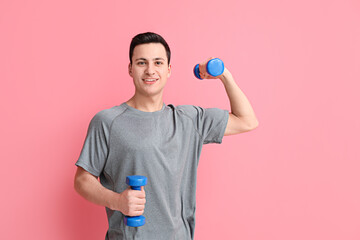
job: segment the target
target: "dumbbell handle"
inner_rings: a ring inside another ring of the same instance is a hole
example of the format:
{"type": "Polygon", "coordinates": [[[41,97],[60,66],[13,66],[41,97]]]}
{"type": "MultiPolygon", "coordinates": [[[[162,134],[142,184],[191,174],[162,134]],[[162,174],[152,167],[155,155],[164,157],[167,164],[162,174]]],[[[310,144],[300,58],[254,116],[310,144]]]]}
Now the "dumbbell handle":
{"type": "Polygon", "coordinates": [[[137,190],[141,191],[141,186],[131,186],[132,191],[133,190],[137,190]]]}
{"type": "MultiPolygon", "coordinates": [[[[222,60],[218,58],[213,58],[208,61],[206,65],[206,70],[208,74],[214,77],[221,75],[224,71],[224,64],[222,60]]],[[[199,64],[197,64],[194,68],[194,74],[198,79],[202,80],[200,73],[199,64]]]]}
{"type": "MultiPolygon", "coordinates": [[[[141,186],[145,186],[147,183],[147,179],[145,176],[133,175],[134,176],[129,176],[126,178],[126,182],[133,190],[137,190],[141,191],[141,186]]],[[[139,227],[145,224],[145,217],[141,215],[142,216],[136,216],[132,217],[128,216],[125,216],[125,223],[127,226],[134,227],[139,227]]]]}

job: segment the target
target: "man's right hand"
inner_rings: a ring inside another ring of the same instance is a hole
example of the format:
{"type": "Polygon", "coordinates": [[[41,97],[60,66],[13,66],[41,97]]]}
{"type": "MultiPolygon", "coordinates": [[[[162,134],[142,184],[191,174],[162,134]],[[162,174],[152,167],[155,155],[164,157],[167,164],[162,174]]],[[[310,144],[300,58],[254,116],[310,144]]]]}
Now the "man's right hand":
{"type": "Polygon", "coordinates": [[[137,190],[132,190],[131,187],[120,193],[115,192],[108,189],[101,185],[102,184],[98,181],[98,177],[89,173],[81,167],[78,167],[74,180],[74,187],[77,192],[87,200],[96,204],[110,208],[110,209],[119,211],[128,216],[139,216],[144,213],[145,203],[145,194],[144,187],[141,187],[141,191],[137,190]]]}
{"type": "Polygon", "coordinates": [[[117,210],[123,213],[124,215],[129,216],[139,216],[143,214],[144,212],[145,205],[146,201],[146,197],[143,185],[140,190],[142,191],[136,190],[132,190],[131,187],[120,193],[116,194],[113,200],[113,205],[112,209],[117,210]]]}

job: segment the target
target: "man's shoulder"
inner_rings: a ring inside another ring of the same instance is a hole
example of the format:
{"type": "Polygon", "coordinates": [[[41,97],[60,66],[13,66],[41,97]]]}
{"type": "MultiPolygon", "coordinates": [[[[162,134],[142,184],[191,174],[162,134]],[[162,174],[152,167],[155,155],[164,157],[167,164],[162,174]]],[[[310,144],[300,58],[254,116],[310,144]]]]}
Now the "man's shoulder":
{"type": "Polygon", "coordinates": [[[109,124],[118,116],[126,110],[126,108],[122,105],[116,105],[118,106],[113,106],[113,107],[101,110],[96,113],[93,118],[92,121],[105,123],[109,124]]]}

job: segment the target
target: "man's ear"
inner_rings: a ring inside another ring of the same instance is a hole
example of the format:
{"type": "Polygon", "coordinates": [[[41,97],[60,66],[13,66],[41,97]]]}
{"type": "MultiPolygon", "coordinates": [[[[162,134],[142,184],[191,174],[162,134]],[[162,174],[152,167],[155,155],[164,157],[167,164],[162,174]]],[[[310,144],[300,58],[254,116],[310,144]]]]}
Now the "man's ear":
{"type": "Polygon", "coordinates": [[[132,69],[132,65],[133,64],[129,63],[128,68],[128,72],[131,77],[133,77],[132,75],[132,71],[131,67],[132,69]]]}
{"type": "Polygon", "coordinates": [[[168,79],[171,75],[171,64],[169,64],[168,71],[168,79]]]}

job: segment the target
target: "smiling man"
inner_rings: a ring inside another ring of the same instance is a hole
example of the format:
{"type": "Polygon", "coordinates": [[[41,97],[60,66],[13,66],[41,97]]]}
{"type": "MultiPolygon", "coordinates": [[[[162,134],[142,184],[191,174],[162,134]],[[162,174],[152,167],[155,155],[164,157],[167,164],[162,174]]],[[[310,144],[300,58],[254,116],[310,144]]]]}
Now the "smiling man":
{"type": "MultiPolygon", "coordinates": [[[[198,163],[203,144],[221,143],[223,136],[237,134],[255,129],[258,125],[257,119],[247,98],[237,85],[229,71],[225,68],[224,73],[217,77],[223,83],[231,104],[231,112],[217,108],[206,108],[190,105],[166,105],[163,101],[163,91],[171,72],[170,60],[171,54],[169,46],[160,35],[148,32],[139,34],[133,38],[130,47],[128,71],[134,82],[135,92],[132,98],[122,104],[98,112],[91,121],[81,153],[76,163],[78,167],[74,182],[74,186],[77,192],[86,199],[96,204],[106,207],[109,226],[105,239],[121,240],[125,239],[168,240],[176,239],[185,240],[194,238],[196,198],[196,179],[198,163]],[[128,175],[145,175],[148,179],[148,184],[139,191],[133,190],[126,185],[125,180],[128,175]],[[146,224],[140,227],[127,227],[124,222],[124,216],[140,216],[146,216],[146,224]]],[[[205,70],[208,59],[200,64],[200,74],[205,78],[215,78],[208,75],[205,70]]]]}
{"type": "MultiPolygon", "coordinates": [[[[129,74],[133,79],[135,87],[135,95],[126,103],[133,107],[147,112],[151,112],[159,110],[163,107],[163,91],[168,78],[169,78],[171,73],[170,58],[170,49],[164,40],[165,47],[162,43],[149,43],[137,45],[131,50],[132,57],[130,57],[129,70],[129,74]]],[[[137,42],[131,44],[136,45],[137,42]]]]}

